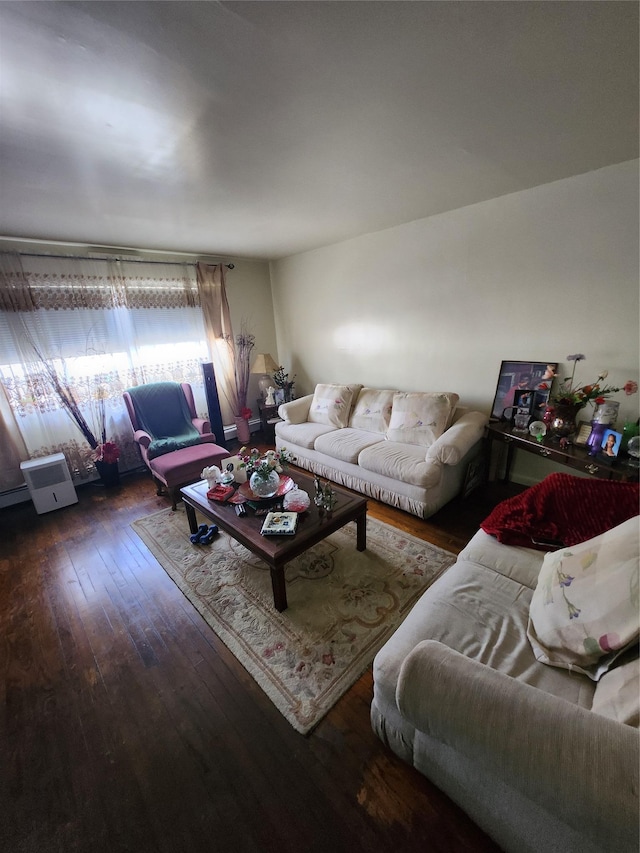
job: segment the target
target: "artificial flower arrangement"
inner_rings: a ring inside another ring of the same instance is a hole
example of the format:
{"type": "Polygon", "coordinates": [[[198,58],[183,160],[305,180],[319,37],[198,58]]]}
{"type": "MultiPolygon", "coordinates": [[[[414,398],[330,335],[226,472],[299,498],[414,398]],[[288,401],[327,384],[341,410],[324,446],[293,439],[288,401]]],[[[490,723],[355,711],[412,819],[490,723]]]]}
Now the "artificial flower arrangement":
{"type": "Polygon", "coordinates": [[[97,445],[91,456],[92,461],[97,462],[103,462],[109,464],[115,464],[118,460],[120,456],[120,449],[115,443],[105,441],[97,445]]]}
{"type": "Polygon", "coordinates": [[[255,345],[255,336],[248,332],[243,320],[240,333],[236,335],[233,351],[237,406],[237,416],[247,420],[251,417],[252,411],[247,405],[247,398],[249,385],[251,352],[255,345]]]}
{"type": "Polygon", "coordinates": [[[239,454],[241,461],[238,467],[245,468],[249,478],[255,473],[261,478],[266,480],[273,470],[279,474],[294,460],[289,453],[284,447],[279,450],[269,450],[262,454],[258,449],[254,448],[248,452],[246,446],[239,449],[239,454]]]}
{"type": "Polygon", "coordinates": [[[29,340],[30,344],[37,356],[43,369],[43,374],[51,385],[58,397],[63,409],[69,416],[81,432],[91,449],[90,460],[94,462],[116,463],[120,456],[120,450],[116,444],[106,440],[106,417],[105,402],[108,395],[106,387],[102,385],[96,385],[93,391],[90,403],[91,411],[91,418],[98,429],[94,432],[81,410],[67,373],[64,359],[60,359],[63,369],[59,370],[55,361],[44,354],[33,341],[29,340]],[[96,438],[96,432],[100,438],[96,438]]]}
{"type": "Polygon", "coordinates": [[[597,406],[602,404],[614,394],[623,390],[628,397],[638,391],[638,385],[635,381],[629,380],[621,388],[602,384],[608,375],[608,370],[601,370],[594,383],[583,385],[574,385],[575,370],[577,362],[587,359],[585,355],[579,353],[567,356],[567,361],[574,362],[571,376],[564,379],[557,392],[552,396],[550,401],[552,405],[566,405],[582,408],[590,402],[597,406]]]}

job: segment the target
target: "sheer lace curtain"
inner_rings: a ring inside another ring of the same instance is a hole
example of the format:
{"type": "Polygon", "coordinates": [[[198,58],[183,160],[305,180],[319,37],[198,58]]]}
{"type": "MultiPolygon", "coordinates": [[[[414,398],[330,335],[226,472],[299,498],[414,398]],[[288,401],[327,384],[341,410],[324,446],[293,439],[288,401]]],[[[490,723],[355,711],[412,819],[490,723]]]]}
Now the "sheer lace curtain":
{"type": "Polygon", "coordinates": [[[62,405],[43,367],[43,357],[72,390],[76,404],[99,442],[103,424],[107,440],[116,442],[121,450],[120,468],[125,471],[140,464],[121,392],[132,385],[164,380],[188,382],[193,386],[198,413],[207,416],[201,364],[210,360],[195,265],[52,257],[33,257],[0,253],[0,487],[1,491],[24,482],[19,471],[19,460],[63,451],[75,479],[95,476],[90,445],[62,405]]]}
{"type": "Polygon", "coordinates": [[[239,406],[235,380],[235,354],[233,333],[228,302],[226,294],[225,272],[223,264],[211,265],[200,263],[197,266],[197,280],[206,332],[217,384],[223,423],[233,423],[235,415],[239,415],[239,406]]]}
{"type": "MultiPolygon", "coordinates": [[[[24,479],[20,470],[20,462],[28,460],[29,454],[8,399],[4,386],[0,382],[0,492],[19,487],[24,479]]],[[[33,308],[28,291],[25,287],[19,258],[14,255],[0,255],[0,309],[9,313],[21,311],[29,312],[33,308]],[[8,285],[5,289],[1,284],[6,281],[8,285]]]]}

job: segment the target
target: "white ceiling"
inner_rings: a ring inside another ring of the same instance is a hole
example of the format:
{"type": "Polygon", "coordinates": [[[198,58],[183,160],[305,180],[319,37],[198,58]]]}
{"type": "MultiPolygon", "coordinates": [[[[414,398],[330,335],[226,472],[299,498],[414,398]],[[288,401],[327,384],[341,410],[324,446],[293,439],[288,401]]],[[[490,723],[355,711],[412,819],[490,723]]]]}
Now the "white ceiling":
{"type": "Polygon", "coordinates": [[[280,257],[638,157],[638,2],[314,2],[1,2],[0,12],[0,234],[6,236],[268,259],[280,257]]]}

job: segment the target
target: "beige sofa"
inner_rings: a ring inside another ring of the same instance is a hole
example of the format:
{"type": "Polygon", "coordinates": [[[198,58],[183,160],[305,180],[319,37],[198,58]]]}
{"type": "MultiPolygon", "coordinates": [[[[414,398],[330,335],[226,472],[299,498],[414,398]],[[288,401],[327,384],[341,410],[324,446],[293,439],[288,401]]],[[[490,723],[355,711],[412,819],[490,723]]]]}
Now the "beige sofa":
{"type": "Polygon", "coordinates": [[[470,463],[481,455],[484,430],[488,420],[485,415],[458,407],[458,395],[450,392],[405,392],[352,385],[318,384],[312,394],[279,406],[278,413],[283,420],[275,426],[276,446],[290,451],[300,467],[425,519],[462,491],[470,463]]]}
{"type": "MultiPolygon", "coordinates": [[[[581,672],[573,657],[549,666],[538,646],[540,638],[531,622],[539,609],[560,606],[580,600],[569,571],[557,576],[566,586],[552,588],[545,579],[551,557],[576,562],[576,587],[594,577],[587,550],[596,540],[552,554],[501,544],[480,529],[450,569],[429,588],[400,627],[378,654],[373,664],[374,688],[371,716],[374,731],[395,753],[418,769],[462,807],[506,852],[516,853],[637,853],[639,834],[639,671],[637,637],[596,682],[581,672]]],[[[625,595],[637,628],[638,518],[614,529],[627,537],[625,595]]],[[[580,630],[579,619],[562,628],[565,643],[569,633],[580,630]]],[[[602,603],[602,593],[586,594],[585,602],[602,603]]],[[[585,638],[578,636],[577,654],[585,638]]]]}

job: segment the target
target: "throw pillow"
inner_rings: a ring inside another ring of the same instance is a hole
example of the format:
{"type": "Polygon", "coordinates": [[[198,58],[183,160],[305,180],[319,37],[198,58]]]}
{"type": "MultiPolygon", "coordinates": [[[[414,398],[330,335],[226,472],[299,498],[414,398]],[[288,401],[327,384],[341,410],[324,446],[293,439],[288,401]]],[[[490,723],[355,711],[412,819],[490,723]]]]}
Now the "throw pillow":
{"type": "Polygon", "coordinates": [[[390,418],[395,390],[381,390],[363,387],[359,393],[349,421],[349,426],[355,429],[359,429],[384,435],[389,425],[390,418]]]}
{"type": "Polygon", "coordinates": [[[315,389],[308,416],[308,422],[330,425],[340,428],[347,426],[353,400],[361,385],[318,384],[315,389]]]}
{"type": "Polygon", "coordinates": [[[639,555],[638,516],[600,535],[575,546],[563,548],[546,554],[531,601],[527,634],[537,661],[583,673],[596,681],[607,671],[617,656],[640,637],[639,596],[639,555]]]}
{"type": "Polygon", "coordinates": [[[640,728],[640,666],[637,649],[632,650],[633,655],[632,659],[625,662],[616,662],[615,666],[600,679],[596,687],[591,710],[596,713],[636,728],[640,728]]]}
{"type": "Polygon", "coordinates": [[[387,439],[392,441],[427,447],[434,443],[450,424],[459,396],[449,392],[399,392],[394,395],[389,427],[387,431],[387,439]]]}

